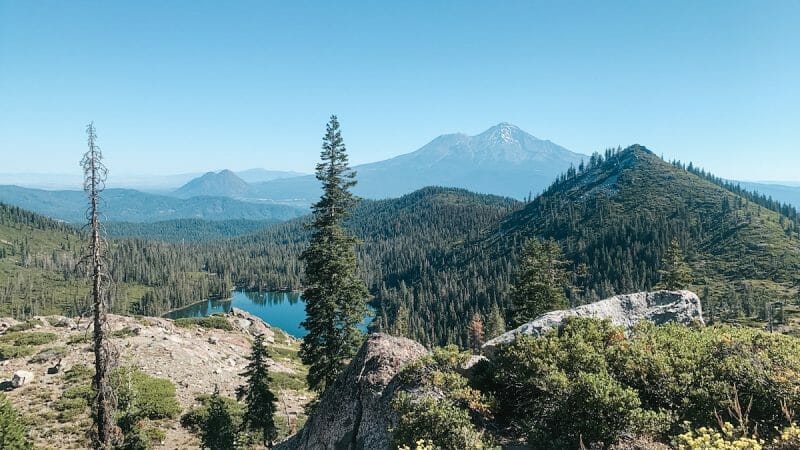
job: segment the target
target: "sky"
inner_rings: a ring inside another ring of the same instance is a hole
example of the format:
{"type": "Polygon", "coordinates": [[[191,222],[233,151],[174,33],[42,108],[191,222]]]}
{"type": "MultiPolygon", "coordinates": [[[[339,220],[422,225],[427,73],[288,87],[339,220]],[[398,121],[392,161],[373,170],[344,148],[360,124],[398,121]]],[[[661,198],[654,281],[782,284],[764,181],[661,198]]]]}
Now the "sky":
{"type": "Polygon", "coordinates": [[[369,2],[142,0],[133,2],[0,0],[0,172],[73,173],[85,148],[84,126],[93,119],[111,174],[168,174],[257,167],[313,172],[328,116],[338,114],[352,164],[373,162],[415,150],[440,134],[459,132],[476,134],[500,122],[510,122],[537,136],[583,154],[638,142],[669,159],[689,160],[723,177],[747,180],[800,180],[800,1],[534,1],[423,1],[369,2]]]}

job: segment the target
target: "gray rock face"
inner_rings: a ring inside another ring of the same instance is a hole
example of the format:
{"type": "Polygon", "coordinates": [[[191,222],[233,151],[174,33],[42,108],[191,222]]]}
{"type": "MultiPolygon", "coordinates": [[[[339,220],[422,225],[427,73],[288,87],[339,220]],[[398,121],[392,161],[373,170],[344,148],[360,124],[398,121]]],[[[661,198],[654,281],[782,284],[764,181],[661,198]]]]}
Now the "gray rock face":
{"type": "Polygon", "coordinates": [[[610,320],[613,324],[630,329],[640,321],[647,320],[659,324],[674,322],[685,324],[696,322],[703,323],[701,303],[697,295],[689,291],[656,291],[614,296],[604,300],[570,309],[549,312],[532,321],[488,341],[483,346],[484,353],[490,354],[494,347],[498,345],[513,342],[519,334],[540,336],[547,331],[559,327],[567,317],[592,317],[610,320]]]}
{"type": "Polygon", "coordinates": [[[32,381],[34,377],[34,375],[31,371],[19,370],[14,373],[11,380],[11,384],[13,388],[18,388],[32,381]]]}
{"type": "Polygon", "coordinates": [[[323,450],[361,450],[389,450],[391,441],[388,429],[394,417],[390,405],[397,383],[391,383],[404,366],[428,353],[423,346],[411,340],[379,333],[370,335],[345,371],[323,395],[317,407],[299,433],[275,448],[286,450],[304,449],[323,450]]]}

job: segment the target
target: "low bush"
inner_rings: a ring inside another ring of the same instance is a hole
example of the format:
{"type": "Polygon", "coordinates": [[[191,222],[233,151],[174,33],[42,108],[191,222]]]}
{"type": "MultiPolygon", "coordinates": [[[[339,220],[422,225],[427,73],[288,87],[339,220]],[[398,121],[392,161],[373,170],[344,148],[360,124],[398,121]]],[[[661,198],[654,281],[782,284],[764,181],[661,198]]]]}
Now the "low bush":
{"type": "Polygon", "coordinates": [[[79,344],[83,344],[91,342],[91,335],[88,333],[81,333],[75,334],[70,336],[67,341],[67,344],[72,345],[79,344]]]}
{"type": "Polygon", "coordinates": [[[460,352],[454,345],[435,349],[431,355],[419,359],[404,369],[399,376],[403,388],[409,388],[415,392],[413,395],[402,391],[397,394],[391,404],[398,416],[398,423],[392,430],[394,445],[413,447],[421,440],[437,448],[446,449],[484,449],[492,447],[485,441],[485,437],[472,422],[473,417],[485,417],[490,415],[489,401],[477,390],[471,387],[467,379],[457,372],[470,358],[470,352],[460,352]]]}
{"type": "Polygon", "coordinates": [[[225,317],[221,316],[211,316],[207,317],[182,318],[174,320],[174,324],[179,327],[190,328],[196,326],[212,329],[219,329],[228,331],[232,331],[233,327],[225,317]]]}
{"type": "Polygon", "coordinates": [[[116,338],[125,338],[132,337],[136,335],[136,331],[134,329],[127,327],[111,332],[111,337],[116,338]]]}
{"type": "Polygon", "coordinates": [[[653,434],[664,439],[681,431],[685,422],[697,427],[714,427],[717,422],[715,412],[728,410],[735,398],[750,406],[748,419],[764,438],[774,437],[788,423],[781,413],[783,401],[788,409],[795,410],[800,406],[800,341],[795,338],[750,329],[727,327],[690,327],[674,324],[657,327],[651,324],[641,324],[627,336],[622,329],[594,319],[576,318],[567,321],[563,328],[539,338],[521,336],[515,342],[498,348],[489,371],[491,375],[487,388],[495,394],[498,402],[496,411],[502,422],[524,436],[538,448],[549,448],[540,442],[553,442],[551,448],[577,448],[580,442],[612,444],[623,434],[653,434]]]}
{"type": "Polygon", "coordinates": [[[36,346],[48,344],[56,340],[57,336],[53,333],[39,332],[10,332],[0,336],[0,343],[10,344],[16,346],[36,346]]]}
{"type": "Polygon", "coordinates": [[[42,363],[60,359],[61,358],[66,355],[66,347],[55,347],[51,348],[43,349],[31,358],[29,359],[29,363],[42,363]]]}
{"type": "Polygon", "coordinates": [[[392,406],[398,415],[398,423],[392,430],[394,445],[400,447],[414,445],[420,440],[425,440],[437,448],[445,450],[482,449],[489,448],[483,441],[483,436],[475,428],[471,421],[468,411],[455,405],[446,399],[438,399],[430,396],[416,397],[404,392],[399,392],[392,401],[392,406]]]}
{"type": "Polygon", "coordinates": [[[94,369],[87,365],[80,364],[76,364],[71,368],[64,372],[64,379],[66,383],[70,385],[82,382],[91,380],[94,374],[94,369]]]}
{"type": "Polygon", "coordinates": [[[8,359],[16,358],[21,357],[26,357],[32,355],[36,350],[32,347],[28,346],[24,346],[4,345],[0,344],[0,361],[8,359]]]}
{"type": "Polygon", "coordinates": [[[66,389],[63,394],[56,402],[54,407],[59,413],[58,418],[59,422],[65,423],[71,421],[83,413],[87,412],[93,397],[93,391],[89,385],[80,385],[71,387],[66,389]]]}
{"type": "Polygon", "coordinates": [[[25,435],[25,430],[19,416],[3,393],[0,393],[0,449],[19,450],[28,450],[33,448],[30,442],[25,435]]]}
{"type": "Polygon", "coordinates": [[[676,437],[673,445],[679,450],[796,450],[800,447],[800,428],[794,424],[783,429],[779,434],[768,440],[758,438],[757,436],[728,422],[724,422],[720,425],[719,429],[704,427],[684,433],[676,437]]]}
{"type": "Polygon", "coordinates": [[[31,320],[27,320],[27,321],[16,324],[9,327],[7,331],[10,332],[17,332],[29,330],[34,328],[38,323],[38,321],[31,320]]]}
{"type": "Polygon", "coordinates": [[[176,417],[181,410],[176,398],[176,389],[173,383],[167,379],[153,377],[135,368],[125,367],[114,370],[111,376],[111,383],[115,390],[118,402],[119,411],[134,410],[137,417],[155,420],[176,417]]]}

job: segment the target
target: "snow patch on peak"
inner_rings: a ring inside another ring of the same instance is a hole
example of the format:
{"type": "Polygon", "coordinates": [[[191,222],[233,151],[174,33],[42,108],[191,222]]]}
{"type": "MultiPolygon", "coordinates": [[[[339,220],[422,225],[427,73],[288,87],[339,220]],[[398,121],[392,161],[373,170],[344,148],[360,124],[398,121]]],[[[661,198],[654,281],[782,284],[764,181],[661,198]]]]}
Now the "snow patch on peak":
{"type": "Polygon", "coordinates": [[[517,136],[521,130],[517,127],[507,122],[502,122],[489,130],[489,142],[493,144],[510,144],[518,141],[517,136]]]}

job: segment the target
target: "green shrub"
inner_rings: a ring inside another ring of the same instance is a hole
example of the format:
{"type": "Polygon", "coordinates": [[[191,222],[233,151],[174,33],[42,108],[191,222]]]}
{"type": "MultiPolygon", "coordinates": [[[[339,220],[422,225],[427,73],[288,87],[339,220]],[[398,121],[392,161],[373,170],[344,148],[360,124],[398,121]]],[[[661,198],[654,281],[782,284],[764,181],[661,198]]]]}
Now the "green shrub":
{"type": "Polygon", "coordinates": [[[135,336],[136,334],[134,329],[127,327],[111,332],[111,337],[118,338],[126,338],[135,336]]]}
{"type": "Polygon", "coordinates": [[[176,319],[174,323],[177,327],[189,328],[196,326],[212,329],[219,329],[228,331],[232,331],[233,327],[227,319],[223,316],[215,316],[203,317],[184,318],[176,319]]]}
{"type": "Polygon", "coordinates": [[[38,321],[31,320],[27,320],[27,321],[16,324],[9,327],[7,331],[10,332],[17,332],[29,330],[34,328],[38,323],[38,321]]]}
{"type": "Polygon", "coordinates": [[[663,424],[670,418],[653,412],[642,410],[636,390],[621,385],[606,373],[597,374],[581,372],[569,383],[557,403],[552,405],[553,413],[549,416],[541,429],[534,429],[533,434],[528,437],[528,442],[548,442],[550,448],[577,448],[582,440],[586,442],[611,444],[616,442],[624,432],[649,433],[656,431],[663,431],[663,424]]]}
{"type": "Polygon", "coordinates": [[[55,347],[51,348],[43,349],[31,358],[29,360],[30,363],[42,363],[50,361],[59,359],[66,355],[66,347],[55,347]]]}
{"type": "Polygon", "coordinates": [[[94,374],[94,369],[87,365],[80,364],[76,364],[71,368],[64,372],[64,379],[66,383],[70,385],[90,380],[94,374]]]}
{"type": "Polygon", "coordinates": [[[86,384],[81,384],[66,388],[62,396],[56,401],[54,407],[59,413],[58,420],[63,423],[72,421],[76,417],[87,412],[93,397],[93,391],[90,385],[86,384]]]}
{"type": "Polygon", "coordinates": [[[91,340],[91,336],[87,333],[79,333],[81,334],[76,334],[69,337],[67,341],[67,344],[71,345],[89,343],[91,340]]]}
{"type": "Polygon", "coordinates": [[[0,449],[17,450],[28,450],[34,448],[27,439],[25,435],[25,430],[18,415],[4,394],[0,393],[0,449]]]}
{"type": "Polygon", "coordinates": [[[111,381],[117,395],[118,407],[120,411],[134,410],[137,417],[153,419],[175,418],[181,410],[176,398],[176,390],[174,384],[167,379],[153,377],[135,368],[123,367],[112,372],[111,381]]]}
{"type": "Polygon", "coordinates": [[[27,346],[0,345],[0,361],[13,358],[24,357],[29,356],[33,354],[35,350],[33,347],[27,346]]]}
{"type": "Polygon", "coordinates": [[[270,375],[271,384],[277,388],[299,391],[307,389],[307,385],[304,377],[296,373],[291,373],[272,371],[270,375]]]}
{"type": "Polygon", "coordinates": [[[0,342],[18,346],[35,346],[48,344],[56,340],[57,336],[53,333],[37,332],[10,332],[0,336],[0,342]]]}
{"type": "MultiPolygon", "coordinates": [[[[203,395],[197,396],[197,400],[200,406],[191,409],[181,417],[180,421],[182,426],[194,433],[198,434],[202,432],[208,419],[212,395],[203,395]]],[[[219,397],[221,398],[233,421],[233,424],[236,429],[240,428],[244,414],[244,408],[242,404],[231,398],[225,397],[219,397]]]]}
{"type": "Polygon", "coordinates": [[[449,449],[488,448],[483,435],[471,421],[472,416],[486,415],[490,410],[488,401],[482,393],[470,386],[467,379],[457,372],[471,357],[470,352],[460,352],[456,346],[451,345],[443,348],[437,348],[429,355],[419,359],[409,365],[400,373],[399,381],[416,392],[426,392],[430,394],[418,394],[413,396],[405,392],[399,392],[393,400],[392,406],[398,415],[398,424],[392,431],[395,446],[415,446],[419,440],[429,440],[437,448],[449,449]]]}
{"type": "Polygon", "coordinates": [[[482,435],[477,431],[471,422],[469,414],[466,410],[458,407],[445,399],[437,399],[427,396],[416,399],[408,393],[399,392],[392,401],[392,406],[398,415],[398,423],[392,430],[393,445],[398,446],[413,446],[420,440],[428,440],[437,448],[448,450],[481,449],[487,448],[482,439],[482,435]]]}
{"type": "Polygon", "coordinates": [[[651,324],[641,324],[627,337],[622,329],[594,319],[575,318],[567,321],[563,328],[540,338],[521,336],[513,343],[498,348],[489,371],[492,376],[488,387],[496,394],[498,406],[495,410],[503,423],[523,432],[533,442],[560,437],[567,440],[561,446],[576,447],[582,435],[585,443],[596,442],[611,444],[623,433],[649,433],[665,437],[680,431],[685,421],[696,427],[716,425],[715,411],[725,412],[736,395],[746,404],[752,401],[748,420],[767,438],[787,424],[780,413],[782,399],[792,411],[800,407],[800,339],[748,329],[723,326],[702,328],[673,324],[657,327],[651,324]]]}

